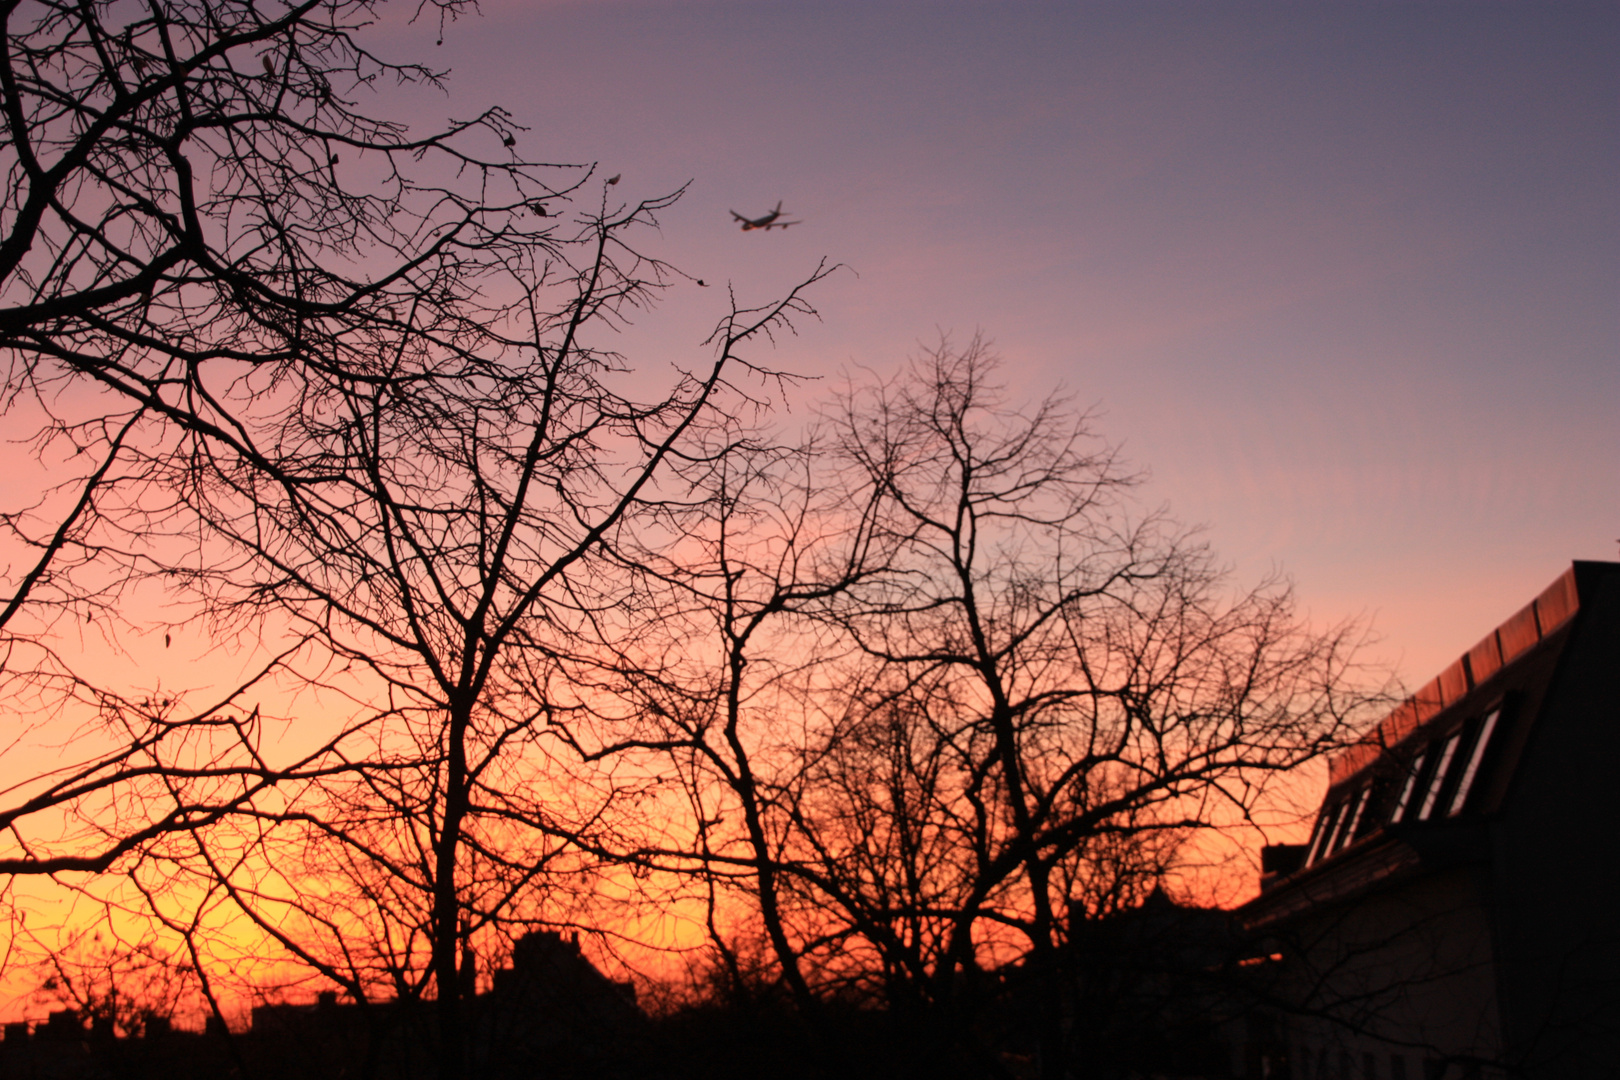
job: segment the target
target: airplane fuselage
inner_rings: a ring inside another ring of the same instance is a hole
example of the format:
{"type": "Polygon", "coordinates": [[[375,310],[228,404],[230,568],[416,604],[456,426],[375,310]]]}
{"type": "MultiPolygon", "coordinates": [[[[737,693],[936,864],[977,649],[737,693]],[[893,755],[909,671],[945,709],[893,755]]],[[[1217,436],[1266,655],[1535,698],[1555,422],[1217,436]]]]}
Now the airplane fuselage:
{"type": "Polygon", "coordinates": [[[780,201],[774,210],[757,218],[750,219],[732,210],[732,216],[741,223],[741,230],[746,232],[757,229],[768,231],[773,228],[785,228],[798,222],[782,222],[778,220],[782,213],[780,201]]]}

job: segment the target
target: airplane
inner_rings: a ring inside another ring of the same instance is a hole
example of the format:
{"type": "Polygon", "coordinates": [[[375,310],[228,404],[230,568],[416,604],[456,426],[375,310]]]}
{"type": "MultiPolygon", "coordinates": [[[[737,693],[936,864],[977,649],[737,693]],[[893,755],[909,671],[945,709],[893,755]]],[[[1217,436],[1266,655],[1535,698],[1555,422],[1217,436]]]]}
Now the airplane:
{"type": "Polygon", "coordinates": [[[768,231],[774,228],[786,228],[792,225],[802,223],[798,221],[777,221],[782,213],[782,205],[780,200],[775,208],[770,212],[757,218],[750,219],[738,213],[734,210],[730,211],[733,217],[742,223],[741,231],[749,231],[755,229],[762,229],[768,231]]]}

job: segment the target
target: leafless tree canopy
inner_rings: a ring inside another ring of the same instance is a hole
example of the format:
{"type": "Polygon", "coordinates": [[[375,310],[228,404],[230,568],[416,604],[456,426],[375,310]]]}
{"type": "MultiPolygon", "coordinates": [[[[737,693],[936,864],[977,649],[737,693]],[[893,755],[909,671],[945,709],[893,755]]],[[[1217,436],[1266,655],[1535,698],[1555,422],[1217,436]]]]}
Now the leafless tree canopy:
{"type": "MultiPolygon", "coordinates": [[[[606,346],[609,331],[687,278],[639,245],[680,193],[624,202],[589,169],[529,161],[518,122],[498,108],[418,134],[373,109],[397,85],[438,88],[439,74],[369,52],[367,0],[74,2],[2,0],[0,322],[7,417],[28,427],[53,485],[0,516],[9,553],[0,617],[0,693],[19,725],[83,737],[67,765],[17,782],[0,804],[0,874],[54,876],[94,894],[96,875],[121,876],[146,919],[185,947],[202,996],[219,1004],[205,955],[221,920],[250,925],[285,958],[358,999],[434,1000],[440,1075],[468,1067],[463,1004],[477,985],[478,956],[529,924],[586,917],[605,881],[631,878],[704,902],[721,963],[743,978],[738,927],[757,924],[777,975],[803,1010],[844,992],[967,1031],[985,969],[1017,957],[1050,972],[1071,911],[1101,911],[1160,877],[1191,830],[1247,815],[1267,779],[1331,745],[1350,714],[1351,634],[1306,632],[1280,582],[1238,594],[1197,539],[1133,502],[1136,480],[1062,398],[1024,412],[1006,405],[986,346],[943,344],[891,380],[854,385],[799,443],[767,431],[768,390],[783,380],[751,348],[812,311],[804,297],[826,266],[773,302],[731,304],[690,365],[645,399],[622,390],[633,366],[606,346]],[[157,588],[170,603],[163,632],[196,626],[258,667],[212,700],[112,686],[75,660],[73,635],[151,628],[135,599],[157,588]],[[295,703],[298,752],[278,756],[252,703],[262,693],[295,703]]],[[[1050,1076],[1062,1075],[1062,1038],[1053,1012],[1042,1049],[1050,1076]]],[[[415,13],[442,26],[469,4],[428,0],[415,13]]]]}
{"type": "MultiPolygon", "coordinates": [[[[421,137],[361,108],[376,89],[399,82],[438,85],[434,71],[377,58],[360,42],[373,5],[343,0],[292,4],[5,4],[6,234],[0,245],[0,347],[7,357],[7,409],[38,424],[37,449],[95,461],[71,488],[7,516],[12,541],[32,554],[4,607],[8,689],[46,710],[91,709],[90,730],[111,751],[25,785],[0,819],[13,840],[1,866],[9,874],[123,870],[177,928],[186,921],[162,902],[179,881],[251,918],[289,951],[356,994],[435,991],[449,1073],[456,1063],[460,952],[486,919],[511,911],[562,844],[579,841],[628,790],[577,791],[546,767],[543,732],[569,724],[566,662],[626,593],[598,564],[615,536],[667,500],[658,479],[678,458],[708,454],[709,431],[754,403],[727,382],[742,344],[809,310],[798,291],[755,310],[731,309],[697,365],[656,398],[635,401],[613,388],[622,364],[599,337],[683,276],[633,245],[679,194],[615,204],[587,170],[534,165],[516,154],[520,130],[498,109],[421,137]],[[263,677],[346,699],[337,728],[291,763],[266,757],[257,716],[236,703],[246,686],[197,712],[173,698],[120,697],[58,654],[53,633],[68,620],[119,619],[128,589],[155,578],[223,640],[279,641],[263,677]],[[299,898],[336,874],[353,887],[325,906],[299,898]]],[[[422,6],[418,18],[454,18],[461,3],[422,6]]]]}
{"type": "MultiPolygon", "coordinates": [[[[1061,397],[1023,413],[1005,404],[993,357],[977,339],[959,350],[943,344],[889,382],[858,385],[832,407],[812,444],[747,472],[713,477],[711,527],[691,560],[664,563],[671,625],[687,645],[674,664],[627,663],[627,679],[647,696],[643,714],[664,719],[665,745],[693,797],[694,858],[711,876],[720,908],[727,888],[746,893],[790,986],[808,1008],[821,992],[852,992],[940,1022],[945,1039],[968,1031],[981,972],[1019,956],[1049,976],[1072,914],[1096,914],[1141,897],[1174,862],[1178,847],[1199,827],[1245,820],[1271,774],[1289,769],[1340,737],[1359,702],[1345,689],[1356,642],[1351,628],[1313,635],[1298,622],[1284,584],[1235,593],[1205,547],[1132,499],[1135,479],[1061,397]]],[[[1054,981],[1042,1061],[1062,1075],[1061,999],[1054,981]]],[[[721,934],[721,956],[742,973],[721,934]]]]}

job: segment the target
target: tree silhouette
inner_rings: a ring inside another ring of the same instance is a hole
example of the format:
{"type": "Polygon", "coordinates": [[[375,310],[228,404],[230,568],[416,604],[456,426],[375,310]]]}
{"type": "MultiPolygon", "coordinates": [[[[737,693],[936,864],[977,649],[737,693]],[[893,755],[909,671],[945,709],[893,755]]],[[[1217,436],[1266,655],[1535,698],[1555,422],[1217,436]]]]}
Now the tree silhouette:
{"type": "MultiPolygon", "coordinates": [[[[137,10],[110,4],[5,4],[6,234],[0,241],[0,347],[7,359],[7,407],[38,425],[37,452],[87,454],[96,464],[73,487],[4,518],[13,540],[34,553],[3,608],[10,659],[7,688],[52,723],[87,706],[106,752],[60,774],[36,777],[0,818],[12,838],[0,872],[123,871],[173,929],[189,925],[174,904],[229,904],[312,969],[363,996],[379,990],[434,997],[442,1076],[466,1068],[463,957],[470,939],[520,907],[562,852],[593,849],[630,787],[575,788],[566,759],[591,738],[570,725],[592,711],[573,678],[623,613],[651,617],[610,552],[680,498],[660,485],[676,460],[715,453],[709,436],[726,415],[762,404],[732,384],[737,371],[773,378],[738,350],[809,310],[800,287],[764,307],[731,307],[699,361],[645,401],[618,390],[627,366],[598,339],[685,276],[635,247],[637,233],[680,196],[610,202],[616,175],[580,204],[590,170],[537,165],[515,155],[520,129],[498,108],[422,136],[361,110],[359,98],[386,81],[439,86],[436,72],[375,57],[362,43],[373,8],[363,0],[314,0],[282,6],[157,0],[137,10]],[[280,642],[258,676],[197,711],[177,697],[138,698],[110,692],[58,655],[53,643],[71,618],[122,620],[129,590],[153,581],[218,641],[280,642]],[[255,685],[331,703],[314,748],[274,762],[242,694],[255,685]]],[[[417,9],[444,22],[471,6],[446,0],[417,9]]]]}
{"type": "MultiPolygon", "coordinates": [[[[132,579],[173,569],[185,545],[158,546],[163,524],[178,525],[169,488],[197,441],[293,484],[301,463],[274,459],[260,440],[307,378],[381,380],[386,347],[426,337],[452,348],[476,339],[500,309],[471,299],[494,271],[541,264],[554,245],[523,203],[531,195],[556,193],[541,174],[578,183],[580,172],[537,169],[496,144],[514,128],[499,109],[418,137],[358,105],[379,83],[440,84],[429,68],[392,63],[369,52],[357,36],[374,16],[371,4],[349,0],[265,6],[227,2],[5,3],[1,76],[5,226],[0,238],[0,342],[11,430],[33,424],[35,451],[52,479],[34,502],[0,515],[15,562],[0,609],[0,684],[19,715],[51,716],[68,707],[101,717],[110,750],[34,788],[0,815],[5,827],[144,781],[183,760],[209,762],[198,741],[216,749],[213,765],[254,772],[252,718],[226,698],[191,716],[176,699],[114,693],[62,658],[54,643],[92,622],[105,635],[122,620],[132,579]]],[[[83,830],[50,851],[21,837],[0,864],[8,874],[104,869],[137,845],[170,829],[190,829],[217,804],[162,807],[138,821],[102,806],[90,817],[119,824],[96,844],[83,830]]],[[[465,3],[426,3],[419,13],[453,19],[465,3]]]]}
{"type": "Polygon", "coordinates": [[[977,338],[959,350],[943,344],[891,381],[857,386],[828,416],[820,445],[796,460],[804,478],[789,488],[757,479],[714,489],[721,510],[709,546],[670,576],[686,600],[671,599],[687,669],[639,667],[649,715],[665,718],[668,750],[685,771],[697,826],[687,860],[756,904],[786,984],[805,1005],[830,992],[877,1000],[937,1032],[939,1042],[972,1051],[983,999],[998,991],[989,970],[1019,959],[1044,1011],[1037,1026],[1042,1075],[1065,1075],[1063,978],[1059,970],[1072,904],[1092,913],[1152,887],[1180,842],[1197,829],[1244,819],[1271,777],[1341,740],[1363,698],[1354,681],[1355,628],[1310,633],[1294,616],[1289,591],[1276,581],[1233,594],[1206,549],[1156,514],[1136,514],[1128,497],[1135,481],[1060,398],[1025,414],[1003,405],[990,353],[977,338]]]}

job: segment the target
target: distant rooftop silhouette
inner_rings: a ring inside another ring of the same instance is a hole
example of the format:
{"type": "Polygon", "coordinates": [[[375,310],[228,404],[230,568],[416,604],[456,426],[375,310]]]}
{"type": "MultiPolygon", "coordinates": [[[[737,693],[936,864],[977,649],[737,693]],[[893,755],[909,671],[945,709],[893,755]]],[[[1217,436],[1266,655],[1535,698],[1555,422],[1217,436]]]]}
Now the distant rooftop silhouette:
{"type": "Polygon", "coordinates": [[[1620,759],[1620,563],[1576,562],[1528,604],[1499,625],[1330,764],[1329,784],[1307,844],[1273,846],[1262,853],[1262,894],[1238,912],[1251,931],[1278,935],[1297,974],[1301,1012],[1331,1015],[1330,1001],[1355,1002],[1360,1021],[1294,1023],[1294,1062],[1376,1061],[1417,1054],[1431,1071],[1449,1062],[1534,1077],[1595,1076],[1620,1057],[1620,934],[1611,913],[1620,872],[1602,845],[1620,826],[1613,790],[1615,762],[1620,759]]]}

